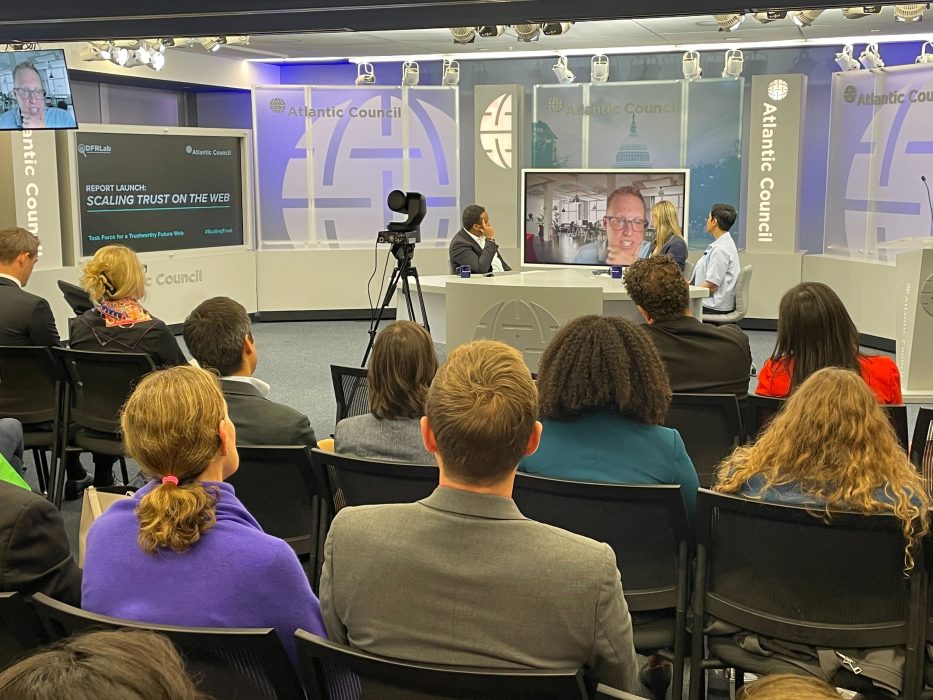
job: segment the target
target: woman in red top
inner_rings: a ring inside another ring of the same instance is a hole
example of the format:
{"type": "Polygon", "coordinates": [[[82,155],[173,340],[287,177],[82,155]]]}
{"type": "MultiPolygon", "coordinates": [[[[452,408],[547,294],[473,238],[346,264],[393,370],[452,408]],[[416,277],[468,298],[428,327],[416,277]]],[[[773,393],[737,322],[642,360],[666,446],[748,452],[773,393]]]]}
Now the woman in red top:
{"type": "Polygon", "coordinates": [[[858,332],[842,301],[829,286],[816,282],[803,282],[785,293],[780,302],[776,346],[771,358],[766,361],[759,373],[756,394],[777,397],[786,397],[812,373],[825,367],[840,367],[858,371],[882,404],[901,404],[902,400],[899,370],[890,357],[864,355],[859,352],[858,332]]]}

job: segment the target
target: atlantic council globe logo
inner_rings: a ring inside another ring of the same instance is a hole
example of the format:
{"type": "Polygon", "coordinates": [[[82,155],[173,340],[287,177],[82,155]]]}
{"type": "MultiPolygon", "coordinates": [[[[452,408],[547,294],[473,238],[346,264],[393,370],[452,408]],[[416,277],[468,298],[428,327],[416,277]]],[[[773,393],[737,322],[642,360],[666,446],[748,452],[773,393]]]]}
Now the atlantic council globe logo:
{"type": "Polygon", "coordinates": [[[857,93],[856,89],[854,85],[850,85],[845,88],[843,96],[846,103],[852,103],[856,100],[857,93]]]}
{"type": "Polygon", "coordinates": [[[774,101],[779,101],[784,99],[789,94],[789,85],[784,79],[775,79],[770,82],[767,89],[767,93],[770,99],[774,101]]]}
{"type": "Polygon", "coordinates": [[[185,149],[185,150],[187,154],[191,154],[193,150],[192,147],[193,146],[187,145],[185,149]]]}
{"type": "Polygon", "coordinates": [[[507,93],[497,97],[488,105],[481,118],[480,125],[480,142],[484,151],[491,161],[497,166],[504,169],[512,169],[512,95],[507,93]]]}
{"type": "Polygon", "coordinates": [[[269,105],[271,111],[277,114],[280,114],[284,112],[286,108],[286,103],[284,99],[280,97],[275,97],[270,100],[269,105]]]}
{"type": "Polygon", "coordinates": [[[562,111],[564,106],[563,100],[558,96],[553,96],[548,99],[547,104],[548,109],[553,112],[558,113],[562,111]]]}

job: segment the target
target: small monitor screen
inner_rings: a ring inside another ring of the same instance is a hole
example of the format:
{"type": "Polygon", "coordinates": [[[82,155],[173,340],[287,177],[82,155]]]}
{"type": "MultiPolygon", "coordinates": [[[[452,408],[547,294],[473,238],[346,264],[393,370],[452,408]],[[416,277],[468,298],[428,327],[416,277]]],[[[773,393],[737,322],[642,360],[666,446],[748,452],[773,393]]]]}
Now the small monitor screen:
{"type": "Polygon", "coordinates": [[[0,130],[76,129],[77,124],[64,54],[62,49],[40,49],[42,50],[0,52],[0,130]]]}
{"type": "Polygon", "coordinates": [[[586,266],[629,265],[636,259],[649,256],[656,236],[651,212],[658,203],[666,201],[672,205],[677,226],[682,233],[687,210],[688,170],[523,170],[524,265],[579,265],[586,266]]]}

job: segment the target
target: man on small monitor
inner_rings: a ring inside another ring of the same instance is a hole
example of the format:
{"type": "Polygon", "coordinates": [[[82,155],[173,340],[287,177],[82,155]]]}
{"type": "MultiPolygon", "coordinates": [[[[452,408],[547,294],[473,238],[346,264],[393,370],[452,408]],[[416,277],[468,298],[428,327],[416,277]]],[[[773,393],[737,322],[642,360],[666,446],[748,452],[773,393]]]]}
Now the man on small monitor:
{"type": "Polygon", "coordinates": [[[637,188],[628,185],[617,188],[610,193],[607,199],[606,212],[602,220],[607,240],[588,243],[580,247],[572,262],[576,264],[601,265],[620,265],[627,266],[640,257],[644,242],[645,229],[648,224],[645,199],[637,188]]]}
{"type": "Polygon", "coordinates": [[[473,204],[465,208],[462,215],[462,229],[450,240],[449,255],[452,272],[456,274],[459,267],[466,265],[470,266],[472,274],[483,274],[507,271],[511,269],[498,252],[498,244],[495,239],[496,231],[490,224],[488,212],[481,205],[473,204]]]}
{"type": "Polygon", "coordinates": [[[27,60],[16,65],[12,70],[13,84],[13,94],[18,105],[0,115],[0,129],[72,128],[76,126],[74,116],[65,109],[46,106],[46,90],[43,78],[35,65],[27,60]]]}

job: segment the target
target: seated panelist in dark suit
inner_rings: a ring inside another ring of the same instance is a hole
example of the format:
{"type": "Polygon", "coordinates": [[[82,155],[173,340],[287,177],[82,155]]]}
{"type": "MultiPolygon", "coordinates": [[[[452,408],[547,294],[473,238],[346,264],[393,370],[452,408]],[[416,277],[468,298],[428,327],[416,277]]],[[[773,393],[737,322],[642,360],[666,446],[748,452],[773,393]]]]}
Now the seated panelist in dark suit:
{"type": "Polygon", "coordinates": [[[54,318],[49,303],[43,298],[23,290],[41,254],[39,238],[23,228],[8,228],[0,231],[0,346],[59,346],[60,341],[54,318]]]}
{"type": "Polygon", "coordinates": [[[230,418],[236,427],[238,445],[305,445],[316,448],[316,438],[307,416],[292,408],[268,399],[269,385],[253,376],[258,360],[256,345],[251,332],[251,323],[245,307],[228,297],[216,297],[204,301],[191,312],[185,321],[183,335],[189,351],[202,367],[211,368],[219,373],[222,392],[226,401],[230,418]]]}
{"type": "Polygon", "coordinates": [[[469,265],[473,274],[486,274],[490,272],[501,272],[512,270],[498,252],[498,244],[495,239],[496,231],[490,224],[488,214],[484,207],[474,204],[465,208],[462,215],[462,227],[451,240],[449,247],[449,256],[452,273],[457,273],[459,266],[469,265]]]}

